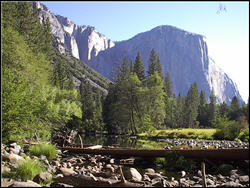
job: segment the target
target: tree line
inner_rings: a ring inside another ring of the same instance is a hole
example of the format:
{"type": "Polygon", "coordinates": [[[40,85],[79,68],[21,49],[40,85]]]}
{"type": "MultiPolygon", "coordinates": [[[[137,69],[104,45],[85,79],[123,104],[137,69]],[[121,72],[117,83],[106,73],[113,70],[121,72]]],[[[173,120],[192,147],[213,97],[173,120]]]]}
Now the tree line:
{"type": "Polygon", "coordinates": [[[205,127],[216,128],[219,118],[226,117],[230,120],[234,120],[240,122],[249,122],[249,104],[240,106],[239,102],[236,96],[232,98],[232,103],[228,106],[224,101],[221,105],[216,103],[216,97],[213,88],[210,94],[208,102],[205,91],[201,90],[199,93],[196,83],[191,84],[186,96],[184,97],[178,94],[177,98],[173,91],[173,85],[169,71],[164,79],[162,71],[161,61],[159,56],[153,48],[149,57],[149,65],[148,70],[146,73],[141,57],[140,52],[138,52],[134,63],[126,58],[121,62],[117,69],[116,79],[113,84],[110,85],[109,93],[104,102],[104,120],[106,129],[111,133],[117,133],[136,134],[143,131],[148,131],[156,129],[177,128],[190,128],[205,127]]]}

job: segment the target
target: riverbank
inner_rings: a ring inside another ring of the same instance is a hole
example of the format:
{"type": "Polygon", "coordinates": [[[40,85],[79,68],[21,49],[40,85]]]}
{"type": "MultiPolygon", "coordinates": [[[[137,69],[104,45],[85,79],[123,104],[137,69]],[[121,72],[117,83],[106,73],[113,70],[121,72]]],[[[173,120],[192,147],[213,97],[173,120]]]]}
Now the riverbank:
{"type": "MultiPolygon", "coordinates": [[[[184,187],[189,186],[194,186],[201,187],[202,183],[201,166],[199,161],[189,160],[182,157],[163,159],[165,158],[158,158],[150,160],[146,160],[141,158],[112,158],[111,156],[82,154],[75,154],[65,151],[58,151],[58,155],[55,159],[51,160],[42,155],[38,157],[34,156],[29,156],[27,149],[21,147],[16,144],[10,145],[2,145],[2,155],[3,159],[2,164],[2,175],[4,171],[13,171],[17,167],[17,163],[20,159],[28,156],[32,159],[36,159],[42,162],[46,167],[46,172],[39,174],[28,182],[22,183],[20,178],[14,179],[3,176],[1,180],[3,186],[17,185],[25,187],[30,185],[35,186],[51,187],[56,186],[82,186],[88,184],[89,187],[103,182],[118,183],[124,178],[129,182],[139,186],[158,186],[162,187],[166,186],[175,187],[180,186],[184,187]],[[51,177],[51,181],[47,180],[51,177]],[[78,182],[82,182],[82,184],[76,183],[78,182]]],[[[249,161],[243,161],[242,163],[232,162],[222,162],[224,161],[218,163],[206,162],[206,181],[208,186],[234,186],[245,187],[249,186],[249,161]]],[[[221,142],[219,147],[224,147],[225,143],[221,142]]]]}

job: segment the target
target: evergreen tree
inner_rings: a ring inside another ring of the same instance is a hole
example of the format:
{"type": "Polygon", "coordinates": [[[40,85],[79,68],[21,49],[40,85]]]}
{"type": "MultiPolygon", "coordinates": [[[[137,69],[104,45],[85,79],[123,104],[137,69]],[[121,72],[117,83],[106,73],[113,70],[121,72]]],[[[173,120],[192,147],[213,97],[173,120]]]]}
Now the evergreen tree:
{"type": "Polygon", "coordinates": [[[181,97],[180,92],[179,94],[176,101],[177,105],[175,106],[177,106],[176,111],[176,121],[177,127],[182,127],[184,123],[184,110],[185,100],[181,97]]]}
{"type": "Polygon", "coordinates": [[[232,100],[229,110],[229,116],[231,120],[237,120],[237,119],[241,114],[240,105],[238,100],[236,96],[235,95],[232,99],[232,100]]]}
{"type": "Polygon", "coordinates": [[[119,64],[118,69],[116,73],[116,79],[118,82],[124,79],[125,79],[129,76],[130,72],[130,64],[127,58],[128,57],[125,57],[122,63],[119,64]]]}
{"type": "Polygon", "coordinates": [[[208,118],[209,118],[208,115],[208,106],[206,96],[204,91],[202,90],[201,89],[200,96],[200,103],[198,107],[198,113],[197,120],[199,121],[200,125],[204,126],[208,126],[209,125],[208,118]]]}
{"type": "Polygon", "coordinates": [[[163,80],[163,75],[161,61],[159,56],[157,56],[156,65],[155,64],[156,70],[163,80]]]}
{"type": "Polygon", "coordinates": [[[214,89],[212,87],[212,90],[210,94],[210,98],[209,109],[209,121],[210,125],[215,126],[216,119],[217,119],[219,114],[218,113],[218,108],[216,102],[216,97],[214,93],[214,89]]]}
{"type": "Polygon", "coordinates": [[[177,117],[176,119],[177,111],[177,103],[176,98],[172,97],[166,97],[166,103],[165,101],[166,107],[166,112],[165,123],[167,127],[176,128],[177,126],[177,117]]]}
{"type": "Polygon", "coordinates": [[[146,80],[145,79],[145,72],[143,63],[139,52],[138,52],[136,57],[133,71],[136,73],[140,81],[146,80]]]}
{"type": "Polygon", "coordinates": [[[199,95],[196,83],[192,84],[187,94],[185,102],[185,116],[186,126],[189,126],[187,127],[192,128],[195,124],[198,113],[199,97],[199,95]]]}
{"type": "Polygon", "coordinates": [[[149,64],[148,73],[149,76],[154,74],[155,70],[156,72],[156,67],[157,55],[154,49],[152,49],[150,56],[150,60],[149,64]]]}
{"type": "Polygon", "coordinates": [[[227,105],[225,101],[222,102],[224,103],[219,104],[219,113],[221,117],[227,116],[228,117],[229,110],[227,105]]]}
{"type": "Polygon", "coordinates": [[[154,74],[154,73],[156,70],[161,77],[163,80],[163,76],[161,63],[160,58],[156,53],[154,49],[152,49],[150,56],[150,61],[148,70],[148,74],[149,76],[154,74]]]}
{"type": "Polygon", "coordinates": [[[166,95],[164,89],[164,82],[160,76],[159,76],[158,72],[154,72],[154,74],[148,77],[147,83],[148,91],[147,97],[149,98],[147,100],[148,104],[147,111],[149,112],[151,120],[152,120],[153,124],[156,128],[160,128],[164,121],[164,119],[166,115],[166,109],[164,100],[166,95]]]}
{"type": "Polygon", "coordinates": [[[134,72],[134,64],[132,60],[131,59],[130,66],[130,73],[134,72]]]}
{"type": "Polygon", "coordinates": [[[173,86],[172,81],[170,75],[170,73],[168,72],[166,77],[164,81],[164,84],[166,92],[169,97],[173,97],[173,90],[172,92],[173,86]]]}

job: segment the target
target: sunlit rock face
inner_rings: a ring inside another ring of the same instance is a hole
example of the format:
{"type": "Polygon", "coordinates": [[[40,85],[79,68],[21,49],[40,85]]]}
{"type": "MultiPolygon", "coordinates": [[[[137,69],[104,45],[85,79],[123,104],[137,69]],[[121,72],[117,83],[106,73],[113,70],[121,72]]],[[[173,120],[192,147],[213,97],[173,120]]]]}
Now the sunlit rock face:
{"type": "Polygon", "coordinates": [[[102,74],[110,79],[111,79],[111,72],[113,67],[115,67],[118,61],[126,57],[130,60],[134,61],[138,52],[140,52],[146,70],[148,69],[149,61],[149,57],[153,47],[160,57],[164,76],[169,71],[173,82],[173,90],[176,95],[180,94],[185,97],[191,84],[196,82],[199,90],[204,90],[208,100],[210,93],[213,87],[217,98],[217,102],[220,103],[224,101],[230,105],[232,98],[236,95],[241,102],[243,102],[236,85],[215,63],[209,56],[206,40],[204,36],[182,30],[172,26],[162,25],[164,26],[159,26],[147,32],[141,33],[126,41],[116,42],[116,45],[112,48],[101,52],[89,62],[89,65],[102,74]]]}
{"type": "Polygon", "coordinates": [[[109,39],[105,36],[99,33],[94,27],[88,26],[79,26],[75,24],[67,18],[59,15],[54,15],[46,6],[39,2],[33,2],[33,7],[38,9],[40,21],[44,22],[48,17],[51,25],[52,34],[56,37],[58,42],[61,43],[58,47],[61,53],[65,53],[65,47],[71,52],[73,56],[85,62],[90,61],[93,56],[97,56],[99,52],[105,50],[114,46],[116,44],[109,39]]]}
{"type": "Polygon", "coordinates": [[[217,102],[220,103],[224,101],[229,105],[233,97],[237,96],[241,104],[243,102],[236,85],[215,63],[209,56],[208,49],[205,36],[185,31],[172,26],[165,25],[156,27],[149,31],[141,33],[130,39],[114,43],[98,32],[94,27],[88,26],[79,26],[75,24],[67,18],[59,15],[55,16],[47,7],[38,2],[34,2],[33,6],[38,7],[40,19],[42,23],[48,16],[50,20],[52,32],[60,44],[58,48],[62,54],[67,49],[71,52],[73,56],[83,61],[107,78],[112,79],[112,72],[117,65],[117,62],[121,61],[126,57],[130,60],[134,61],[138,52],[140,52],[146,70],[148,69],[150,52],[154,48],[160,57],[164,76],[169,71],[173,82],[173,90],[176,95],[180,94],[185,97],[191,84],[196,82],[199,90],[204,90],[208,100],[210,93],[213,87],[217,98],[217,102]]]}

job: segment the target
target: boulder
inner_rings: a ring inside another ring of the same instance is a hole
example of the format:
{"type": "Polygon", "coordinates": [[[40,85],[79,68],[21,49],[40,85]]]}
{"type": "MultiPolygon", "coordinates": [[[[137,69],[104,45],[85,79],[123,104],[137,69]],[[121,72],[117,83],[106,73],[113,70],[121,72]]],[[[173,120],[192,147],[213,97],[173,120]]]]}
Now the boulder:
{"type": "Polygon", "coordinates": [[[11,162],[12,163],[18,163],[23,161],[24,159],[24,158],[16,154],[12,153],[13,154],[6,154],[2,156],[3,158],[3,160],[7,160],[11,162]]]}
{"type": "Polygon", "coordinates": [[[60,171],[64,174],[62,175],[68,176],[69,175],[73,175],[77,173],[73,170],[69,168],[60,168],[60,171]]]}
{"type": "Polygon", "coordinates": [[[155,170],[151,168],[147,168],[146,170],[145,168],[145,173],[155,173],[155,170]]]}
{"type": "Polygon", "coordinates": [[[142,175],[134,168],[129,168],[129,169],[124,171],[124,173],[125,179],[130,180],[132,179],[136,181],[141,181],[142,179],[142,175]]]}
{"type": "Polygon", "coordinates": [[[26,182],[17,182],[19,181],[12,182],[14,183],[9,186],[10,187],[43,187],[35,182],[29,180],[26,182]]]}
{"type": "Polygon", "coordinates": [[[239,177],[239,181],[242,183],[247,183],[248,182],[249,184],[249,176],[247,175],[243,176],[241,176],[239,177]]]}

